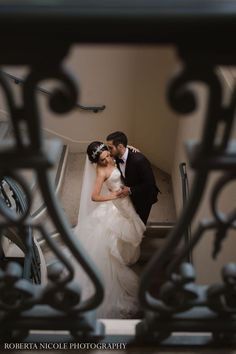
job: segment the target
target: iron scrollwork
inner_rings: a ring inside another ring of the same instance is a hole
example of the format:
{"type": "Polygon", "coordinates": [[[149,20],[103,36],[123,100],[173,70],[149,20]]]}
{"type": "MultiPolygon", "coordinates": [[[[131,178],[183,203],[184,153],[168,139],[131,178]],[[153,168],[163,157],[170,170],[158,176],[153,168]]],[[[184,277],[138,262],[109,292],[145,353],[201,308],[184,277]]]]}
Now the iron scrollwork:
{"type": "Polygon", "coordinates": [[[146,316],[137,326],[137,337],[143,341],[159,342],[169,337],[175,331],[212,332],[214,339],[220,340],[232,338],[236,330],[235,311],[235,294],[236,264],[232,263],[226,264],[222,270],[222,283],[205,286],[196,284],[195,279],[195,271],[193,265],[185,263],[188,253],[192,250],[209,229],[215,233],[215,239],[212,254],[213,259],[217,256],[221,249],[223,240],[227,237],[230,228],[235,230],[236,214],[235,210],[227,215],[217,209],[217,203],[219,196],[226,184],[236,179],[236,155],[235,146],[230,140],[230,133],[232,128],[236,102],[236,87],[233,91],[228,106],[223,106],[223,89],[222,84],[215,70],[215,63],[207,62],[203,64],[199,58],[199,64],[196,59],[184,51],[180,52],[186,66],[178,76],[173,79],[168,89],[168,97],[172,108],[181,114],[190,114],[197,108],[197,98],[188,84],[195,82],[200,82],[208,88],[208,99],[205,120],[200,143],[190,141],[187,145],[189,158],[191,167],[195,170],[195,174],[189,198],[175,227],[168,237],[166,245],[151,259],[142,275],[139,293],[139,297],[146,316]],[[211,192],[210,204],[213,215],[211,219],[201,221],[192,236],[189,247],[181,244],[184,235],[198,209],[204,193],[210,171],[220,170],[223,174],[216,182],[211,192]],[[150,293],[150,281],[156,275],[164,273],[163,282],[159,288],[157,298],[150,293]],[[220,125],[223,126],[223,134],[219,137],[217,133],[220,125]],[[179,250],[176,256],[172,256],[177,246],[179,250]],[[223,317],[227,317],[228,324],[226,327],[223,317]]]}
{"type": "MultiPolygon", "coordinates": [[[[14,228],[9,228],[5,230],[4,235],[9,241],[17,247],[24,253],[24,257],[16,257],[19,263],[23,263],[23,278],[30,280],[34,283],[40,284],[41,280],[41,264],[40,255],[36,244],[34,240],[32,227],[25,227],[22,233],[25,237],[20,237],[20,235],[15,232],[14,228]]],[[[4,207],[4,203],[16,214],[23,214],[28,209],[25,193],[13,179],[5,176],[3,180],[0,183],[0,195],[1,201],[4,207]]],[[[11,256],[9,259],[2,249],[0,259],[3,266],[13,258],[11,256]]]]}
{"type": "Polygon", "coordinates": [[[104,335],[104,327],[96,321],[94,310],[103,300],[103,284],[95,268],[73,236],[69,226],[56,200],[48,171],[52,167],[58,144],[55,140],[46,149],[42,138],[41,121],[36,96],[36,88],[43,80],[54,79],[60,84],[49,98],[49,107],[58,114],[69,112],[76,105],[77,88],[73,80],[60,65],[72,43],[147,43],[176,45],[186,66],[172,82],[168,92],[170,103],[173,109],[181,114],[191,114],[197,107],[197,101],[192,91],[186,88],[188,83],[199,81],[205,84],[210,91],[202,137],[200,144],[188,144],[191,165],[196,173],[189,198],[176,226],[170,234],[166,245],[151,260],[142,274],[139,295],[145,318],[137,325],[137,339],[159,342],[169,337],[173,331],[212,331],[215,337],[221,338],[236,331],[235,315],[235,264],[227,264],[222,271],[222,283],[205,286],[195,284],[195,272],[192,265],[183,263],[189,250],[181,247],[179,254],[168,263],[173,251],[180,243],[200,204],[210,170],[228,171],[226,175],[219,179],[212,191],[211,201],[213,214],[212,219],[202,221],[193,234],[190,245],[192,249],[208,230],[215,230],[215,241],[213,247],[213,256],[217,256],[230,229],[235,229],[235,211],[226,216],[219,212],[216,206],[220,190],[235,177],[235,149],[229,142],[235,108],[235,87],[228,107],[222,105],[222,86],[214,70],[216,64],[235,64],[234,45],[231,35],[235,30],[235,6],[228,1],[219,1],[219,6],[207,0],[199,11],[199,1],[194,1],[189,5],[184,1],[156,2],[156,7],[153,1],[125,2],[111,6],[109,1],[104,1],[101,7],[93,0],[90,7],[81,2],[63,2],[59,4],[45,3],[43,7],[35,2],[24,2],[19,6],[13,3],[1,6],[1,65],[30,65],[30,71],[22,87],[22,105],[17,105],[5,76],[0,73],[0,84],[9,110],[14,139],[14,146],[0,146],[0,177],[9,176],[17,182],[26,195],[27,207],[21,215],[14,215],[5,204],[0,202],[0,233],[14,225],[20,237],[25,238],[25,228],[30,227],[38,229],[60,261],[50,271],[48,284],[44,286],[34,284],[23,278],[21,265],[13,262],[0,271],[0,337],[16,339],[25,337],[30,329],[67,329],[73,336],[96,340],[104,335]],[[70,261],[60,250],[43,225],[33,224],[30,214],[31,196],[30,189],[17,172],[23,168],[30,168],[34,170],[50,216],[67,247],[85,270],[95,287],[95,294],[86,301],[82,300],[80,287],[73,283],[74,270],[70,261]],[[153,275],[164,273],[164,279],[157,298],[148,291],[153,275]],[[224,131],[220,140],[216,141],[218,125],[223,125],[224,131]],[[229,48],[230,52],[226,62],[220,62],[229,48]],[[191,53],[180,50],[185,45],[191,53]],[[20,128],[22,124],[26,127],[23,135],[20,128]],[[186,31],[190,34],[191,41],[187,40],[186,31]],[[218,44],[224,49],[217,53],[218,44]],[[210,53],[204,53],[209,46],[210,53]],[[12,27],[13,18],[16,26],[12,27]]]}
{"type": "Polygon", "coordinates": [[[4,76],[0,71],[0,84],[4,93],[9,109],[14,141],[14,145],[8,148],[7,144],[0,152],[1,165],[0,170],[0,178],[5,176],[12,179],[24,193],[27,207],[19,214],[14,213],[0,198],[0,205],[1,221],[0,225],[1,237],[6,229],[14,227],[26,246],[26,254],[31,251],[32,244],[26,240],[26,228],[39,231],[60,262],[49,270],[47,285],[34,284],[27,280],[22,278],[22,269],[21,265],[13,261],[8,262],[7,267],[0,270],[0,322],[5,324],[1,327],[0,334],[1,338],[18,339],[27,336],[29,330],[40,327],[40,317],[44,316],[46,322],[50,323],[50,329],[58,329],[58,321],[60,329],[66,329],[75,337],[83,336],[94,340],[103,336],[104,332],[104,327],[102,323],[97,323],[95,309],[102,301],[104,293],[103,283],[94,265],[76,240],[55,196],[54,189],[50,179],[49,170],[52,166],[60,143],[56,140],[51,141],[49,146],[45,147],[42,134],[39,108],[37,102],[36,89],[41,80],[54,79],[58,84],[49,98],[49,106],[52,111],[58,114],[66,113],[75,107],[77,101],[78,89],[74,80],[66,70],[55,63],[44,68],[37,66],[32,67],[22,86],[23,106],[16,106],[11,89],[4,76]],[[73,282],[74,268],[69,258],[63,253],[42,224],[35,224],[30,214],[32,197],[30,189],[26,182],[19,174],[18,169],[32,169],[37,177],[37,182],[51,218],[64,243],[91,280],[94,286],[94,292],[88,299],[82,299],[82,290],[79,285],[73,282]],[[22,123],[24,124],[24,132],[19,128],[22,123]],[[24,331],[20,328],[24,322],[24,331]],[[41,308],[39,317],[37,311],[41,308]]]}

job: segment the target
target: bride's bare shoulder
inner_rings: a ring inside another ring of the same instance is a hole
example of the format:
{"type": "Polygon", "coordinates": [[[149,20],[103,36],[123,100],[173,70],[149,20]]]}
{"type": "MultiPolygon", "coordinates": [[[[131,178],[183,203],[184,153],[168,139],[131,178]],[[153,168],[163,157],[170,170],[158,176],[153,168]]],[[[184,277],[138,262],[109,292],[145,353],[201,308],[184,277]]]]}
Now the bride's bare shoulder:
{"type": "Polygon", "coordinates": [[[96,170],[97,176],[101,176],[99,177],[103,176],[105,179],[106,175],[106,168],[102,167],[97,165],[96,170]]]}

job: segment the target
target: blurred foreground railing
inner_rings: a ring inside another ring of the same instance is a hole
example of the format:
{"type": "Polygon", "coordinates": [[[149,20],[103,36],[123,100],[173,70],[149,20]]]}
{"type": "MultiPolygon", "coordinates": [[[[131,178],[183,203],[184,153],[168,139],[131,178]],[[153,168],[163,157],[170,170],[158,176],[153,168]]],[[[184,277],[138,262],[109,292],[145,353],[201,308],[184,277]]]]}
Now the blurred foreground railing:
{"type": "MultiPolygon", "coordinates": [[[[22,267],[15,262],[9,262],[7,267],[0,270],[0,335],[3,341],[25,341],[31,330],[68,331],[68,340],[87,341],[110,341],[104,323],[96,319],[96,309],[103,300],[104,286],[97,269],[73,236],[71,229],[57,200],[50,180],[49,171],[53,165],[59,145],[58,141],[52,141],[50,146],[45,148],[42,131],[40,110],[36,96],[37,88],[42,81],[49,79],[57,82],[48,101],[50,110],[59,115],[70,112],[76,105],[79,93],[77,83],[64,67],[63,62],[73,44],[80,43],[117,43],[167,45],[174,46],[182,63],[182,69],[171,81],[167,90],[168,101],[173,110],[182,115],[192,113],[198,108],[195,91],[190,84],[197,82],[204,84],[208,91],[202,134],[199,141],[188,144],[188,154],[190,165],[195,173],[190,195],[176,225],[170,233],[164,248],[157,252],[147,265],[141,277],[139,297],[144,316],[137,325],[135,334],[128,338],[124,334],[119,337],[131,342],[155,345],[170,340],[173,332],[213,333],[210,343],[234,341],[236,326],[235,314],[236,310],[236,263],[226,264],[222,270],[222,281],[216,284],[196,285],[194,266],[185,262],[188,251],[183,245],[177,256],[167,262],[175,249],[179,246],[186,231],[197,211],[204,193],[208,177],[212,171],[220,171],[222,175],[215,184],[210,194],[209,204],[212,211],[212,218],[201,222],[192,235],[190,246],[192,250],[209,229],[214,232],[213,257],[220,253],[222,241],[227,237],[229,230],[235,230],[236,212],[226,213],[219,211],[217,201],[222,188],[236,178],[236,144],[230,140],[233,123],[236,93],[235,86],[227,106],[223,102],[224,91],[215,70],[218,65],[236,65],[236,43],[231,39],[236,30],[236,4],[230,1],[158,1],[154,3],[150,0],[112,2],[108,1],[60,1],[60,3],[44,2],[43,6],[37,2],[20,0],[8,2],[0,1],[0,18],[1,66],[26,65],[29,71],[21,88],[22,103],[17,102],[6,77],[0,71],[0,83],[9,112],[9,120],[13,128],[14,144],[10,145],[5,142],[0,148],[0,180],[5,175],[16,182],[24,192],[27,206],[22,214],[16,216],[4,203],[0,202],[0,231],[3,236],[5,228],[14,227],[23,238],[27,227],[39,231],[61,263],[50,270],[47,285],[32,284],[29,280],[22,279],[22,267]],[[18,169],[31,169],[35,172],[41,192],[53,224],[71,253],[81,265],[94,285],[94,292],[89,299],[82,299],[80,285],[73,282],[74,269],[70,261],[50,236],[43,223],[34,224],[30,216],[32,197],[29,186],[19,175],[18,169]],[[152,297],[149,290],[151,281],[160,271],[163,277],[159,298],[152,297]],[[27,133],[23,137],[20,129],[23,124],[27,133]],[[219,126],[223,133],[218,137],[219,126]]],[[[32,245],[26,241],[26,253],[30,253],[32,245]]],[[[185,344],[184,339],[179,335],[180,344],[185,344]]]]}

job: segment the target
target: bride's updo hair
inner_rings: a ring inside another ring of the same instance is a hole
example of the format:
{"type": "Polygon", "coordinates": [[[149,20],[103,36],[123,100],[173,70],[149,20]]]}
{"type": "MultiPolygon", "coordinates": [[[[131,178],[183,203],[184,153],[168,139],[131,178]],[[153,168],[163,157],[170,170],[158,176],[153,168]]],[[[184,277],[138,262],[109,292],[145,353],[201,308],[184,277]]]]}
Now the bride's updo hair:
{"type": "Polygon", "coordinates": [[[88,147],[87,148],[87,153],[89,160],[93,163],[97,163],[99,159],[100,154],[104,151],[108,151],[108,147],[103,143],[98,141],[93,141],[95,142],[90,143],[88,147]]]}

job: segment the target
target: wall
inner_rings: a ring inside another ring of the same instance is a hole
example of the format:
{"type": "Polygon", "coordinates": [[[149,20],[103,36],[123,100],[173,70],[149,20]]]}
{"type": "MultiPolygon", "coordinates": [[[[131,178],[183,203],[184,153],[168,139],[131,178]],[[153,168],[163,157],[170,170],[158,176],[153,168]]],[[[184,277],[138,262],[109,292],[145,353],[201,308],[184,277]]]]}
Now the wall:
{"type": "Polygon", "coordinates": [[[64,119],[59,119],[45,110],[45,126],[50,129],[54,129],[60,134],[69,136],[72,140],[88,142],[92,140],[104,140],[107,134],[115,130],[122,129],[132,138],[133,97],[133,54],[131,49],[126,49],[118,47],[110,47],[83,46],[79,47],[77,46],[72,48],[71,52],[66,61],[67,67],[75,74],[80,86],[80,96],[77,101],[83,105],[106,105],[106,109],[103,112],[95,114],[91,112],[86,112],[76,109],[64,119]]]}
{"type": "MultiPolygon", "coordinates": [[[[96,139],[103,140],[111,131],[120,130],[126,132],[131,143],[139,147],[149,158],[154,165],[168,173],[171,172],[174,148],[173,141],[175,136],[177,123],[175,116],[168,107],[165,96],[166,85],[176,63],[175,54],[172,48],[132,46],[81,46],[74,46],[65,61],[65,65],[74,73],[80,85],[80,96],[77,101],[83,105],[107,105],[103,112],[95,114],[77,109],[64,117],[54,115],[48,108],[48,98],[38,93],[37,97],[40,104],[40,112],[42,113],[44,126],[47,130],[55,132],[60,136],[67,136],[72,151],[83,151],[89,142],[96,139]]],[[[20,68],[9,68],[8,71],[22,78],[26,72],[20,68]]],[[[51,90],[55,83],[51,81],[39,83],[41,87],[51,90]]],[[[20,88],[13,84],[15,91],[20,88]]]]}
{"type": "Polygon", "coordinates": [[[175,146],[173,143],[175,140],[177,125],[177,119],[175,114],[170,109],[166,97],[167,84],[176,66],[176,58],[174,50],[169,47],[149,47],[144,49],[143,48],[137,49],[136,58],[136,74],[135,97],[135,120],[134,124],[135,130],[135,136],[134,140],[136,145],[139,146],[155,165],[167,172],[171,173],[175,146]]]}
{"type": "MultiPolygon", "coordinates": [[[[105,104],[106,108],[104,112],[98,114],[86,113],[77,110],[64,121],[56,124],[58,133],[65,133],[75,140],[90,141],[96,139],[104,139],[111,131],[122,130],[126,132],[131,143],[138,147],[148,156],[152,163],[170,174],[172,163],[174,146],[172,142],[176,132],[177,121],[174,115],[169,109],[165,99],[166,84],[174,66],[176,65],[174,51],[169,48],[152,47],[110,46],[78,46],[73,48],[67,62],[72,71],[76,73],[81,84],[81,95],[80,104],[105,104]]],[[[45,114],[45,125],[49,128],[55,128],[55,123],[51,115],[45,114]]]]}

